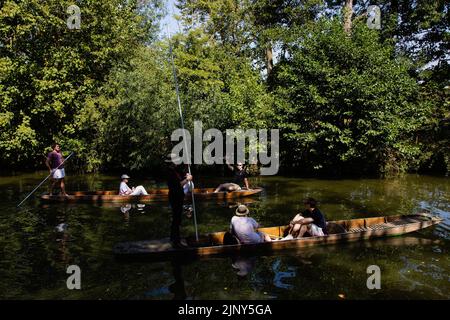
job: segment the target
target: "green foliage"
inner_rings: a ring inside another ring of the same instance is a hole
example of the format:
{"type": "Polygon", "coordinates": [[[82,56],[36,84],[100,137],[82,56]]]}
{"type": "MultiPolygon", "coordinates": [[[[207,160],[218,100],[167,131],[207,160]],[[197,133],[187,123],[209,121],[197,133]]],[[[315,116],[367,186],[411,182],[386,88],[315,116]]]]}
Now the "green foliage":
{"type": "MultiPolygon", "coordinates": [[[[186,128],[192,131],[194,120],[202,120],[205,129],[264,128],[281,128],[281,163],[287,171],[322,173],[372,173],[386,175],[422,169],[450,172],[448,76],[448,4],[444,1],[417,1],[413,3],[383,0],[372,3],[380,5],[382,13],[382,31],[370,30],[365,25],[366,1],[354,0],[353,28],[348,35],[342,31],[342,1],[332,0],[213,0],[179,0],[178,5],[184,30],[171,39],[186,128]],[[272,56],[276,64],[270,72],[272,56]]],[[[24,0],[20,1],[2,1],[0,7],[0,166],[14,168],[39,167],[52,141],[60,141],[64,149],[77,152],[70,163],[82,171],[117,169],[151,170],[159,166],[162,156],[171,149],[170,135],[180,124],[167,39],[158,39],[158,23],[165,10],[161,0],[133,1],[119,0],[103,1],[95,0],[75,2],[81,8],[81,30],[68,30],[66,8],[74,2],[24,0]]]]}
{"type": "Polygon", "coordinates": [[[398,51],[410,58],[415,65],[415,76],[420,82],[420,100],[426,102],[432,109],[432,116],[426,119],[417,134],[418,141],[423,141],[423,152],[429,158],[423,163],[423,167],[427,169],[432,168],[437,171],[450,173],[450,136],[449,127],[450,119],[449,84],[450,64],[448,52],[450,47],[449,43],[450,35],[448,24],[450,16],[450,5],[448,1],[441,0],[433,1],[421,0],[417,1],[380,1],[382,12],[382,25],[381,36],[382,40],[394,43],[398,51]]]}
{"type": "Polygon", "coordinates": [[[200,27],[218,43],[227,47],[230,51],[237,52],[241,51],[250,46],[249,22],[249,0],[243,0],[239,1],[231,0],[217,0],[213,1],[207,0],[179,0],[178,5],[182,14],[182,20],[188,29],[194,29],[200,27]]]}
{"type": "MultiPolygon", "coordinates": [[[[95,132],[91,135],[97,137],[91,152],[96,154],[94,158],[106,168],[128,168],[132,170],[150,170],[160,165],[164,155],[170,151],[172,144],[170,138],[172,131],[181,127],[175,92],[175,86],[167,42],[158,42],[151,46],[139,49],[126,68],[115,68],[98,96],[89,103],[89,112],[79,120],[85,119],[86,128],[93,128],[91,123],[96,122],[95,132]]],[[[194,121],[202,121],[205,129],[216,128],[223,130],[236,127],[248,128],[266,127],[266,111],[270,106],[271,101],[257,73],[250,68],[247,60],[228,55],[214,44],[200,29],[190,31],[186,36],[178,35],[174,40],[174,59],[180,92],[181,104],[184,111],[186,128],[192,131],[194,121]]],[[[90,168],[95,168],[97,163],[90,163],[90,168]]]]}
{"type": "Polygon", "coordinates": [[[347,36],[343,31],[341,23],[336,19],[319,21],[317,24],[298,35],[299,41],[291,45],[290,57],[276,67],[271,82],[275,94],[281,98],[276,112],[283,136],[285,154],[284,159],[292,159],[288,164],[302,166],[303,170],[311,171],[320,170],[337,173],[354,171],[390,173],[404,171],[409,168],[414,168],[421,153],[420,146],[412,141],[413,134],[430,115],[429,106],[417,101],[418,87],[414,79],[408,75],[409,63],[399,57],[395,57],[392,46],[380,44],[376,31],[370,30],[364,25],[355,25],[351,37],[347,36]]]}
{"type": "Polygon", "coordinates": [[[194,120],[202,120],[205,126],[217,128],[223,130],[236,127],[249,128],[260,128],[267,127],[268,113],[271,109],[272,100],[260,78],[259,74],[251,68],[251,62],[248,58],[231,53],[223,47],[219,45],[200,29],[194,29],[185,36],[178,36],[175,49],[176,63],[180,85],[181,94],[186,111],[187,123],[192,124],[194,120]]]}
{"type": "MultiPolygon", "coordinates": [[[[155,28],[154,22],[147,21],[136,11],[136,3],[118,0],[108,1],[89,1],[80,3],[81,15],[81,29],[70,30],[65,23],[68,17],[65,9],[74,2],[54,0],[46,1],[27,0],[18,2],[4,0],[0,12],[0,145],[1,163],[10,166],[25,166],[32,167],[42,160],[37,157],[52,141],[57,140],[69,147],[75,149],[85,162],[90,155],[84,154],[90,138],[87,131],[80,127],[80,120],[86,113],[86,100],[100,88],[113,66],[124,63],[142,42],[149,41],[155,28]]],[[[143,13],[148,9],[142,8],[143,13]]]]}
{"type": "Polygon", "coordinates": [[[139,49],[135,56],[130,61],[129,68],[115,68],[111,74],[100,96],[92,103],[98,105],[104,117],[97,117],[97,133],[95,143],[98,157],[106,168],[127,168],[132,170],[149,169],[159,164],[164,155],[168,152],[170,144],[170,134],[174,129],[179,127],[179,119],[170,68],[167,58],[158,47],[143,48],[139,49]]]}

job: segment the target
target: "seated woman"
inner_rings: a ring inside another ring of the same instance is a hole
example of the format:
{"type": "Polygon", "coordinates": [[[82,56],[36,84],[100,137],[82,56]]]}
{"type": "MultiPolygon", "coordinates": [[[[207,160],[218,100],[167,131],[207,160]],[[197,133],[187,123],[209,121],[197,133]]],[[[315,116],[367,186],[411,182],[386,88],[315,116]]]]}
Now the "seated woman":
{"type": "Polygon", "coordinates": [[[141,185],[135,188],[136,187],[131,188],[127,185],[128,181],[131,178],[127,175],[125,174],[121,176],[122,182],[120,183],[119,194],[120,195],[134,195],[132,196],[141,195],[148,195],[148,194],[144,187],[141,185]]]}
{"type": "Polygon", "coordinates": [[[326,221],[324,216],[321,212],[316,206],[318,202],[312,198],[307,198],[304,203],[306,210],[301,213],[303,214],[297,214],[294,218],[290,223],[290,227],[289,234],[294,238],[300,238],[304,236],[307,231],[311,236],[323,236],[328,234],[326,226],[326,221]]]}
{"type": "Polygon", "coordinates": [[[231,233],[237,237],[241,243],[246,244],[251,243],[270,242],[271,238],[267,235],[261,232],[258,232],[259,224],[252,218],[248,217],[249,213],[248,208],[244,205],[239,205],[236,210],[235,215],[231,220],[230,229],[231,229],[231,233]]]}
{"type": "Polygon", "coordinates": [[[247,174],[245,170],[244,166],[242,163],[238,163],[235,169],[232,165],[228,164],[228,166],[231,170],[235,172],[234,178],[233,182],[221,184],[215,189],[215,193],[223,191],[230,192],[234,191],[238,191],[242,189],[242,186],[245,186],[246,189],[250,189],[249,187],[249,183],[247,178],[247,174]]]}

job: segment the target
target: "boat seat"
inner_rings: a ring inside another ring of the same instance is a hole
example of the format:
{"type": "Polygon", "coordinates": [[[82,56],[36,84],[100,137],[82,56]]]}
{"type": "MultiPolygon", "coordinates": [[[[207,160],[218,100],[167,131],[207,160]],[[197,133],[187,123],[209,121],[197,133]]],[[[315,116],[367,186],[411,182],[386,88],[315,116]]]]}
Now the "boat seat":
{"type": "Polygon", "coordinates": [[[393,225],[397,226],[406,224],[413,223],[421,222],[421,221],[411,218],[406,218],[402,219],[396,220],[389,222],[393,225]]]}
{"type": "Polygon", "coordinates": [[[328,234],[334,234],[345,233],[347,232],[345,228],[339,224],[331,222],[327,222],[327,226],[328,234]]]}
{"type": "Polygon", "coordinates": [[[380,224],[375,224],[368,226],[369,229],[374,230],[378,230],[387,228],[391,227],[395,227],[396,226],[390,223],[378,223],[380,224]]]}
{"type": "Polygon", "coordinates": [[[238,238],[234,235],[228,231],[224,233],[223,244],[226,245],[235,245],[240,244],[240,242],[238,238]]]}
{"type": "Polygon", "coordinates": [[[362,232],[367,231],[367,228],[353,228],[349,229],[349,232],[362,232]]]}
{"type": "Polygon", "coordinates": [[[384,223],[379,223],[381,224],[374,224],[367,227],[372,230],[377,230],[386,228],[388,226],[384,223]]]}

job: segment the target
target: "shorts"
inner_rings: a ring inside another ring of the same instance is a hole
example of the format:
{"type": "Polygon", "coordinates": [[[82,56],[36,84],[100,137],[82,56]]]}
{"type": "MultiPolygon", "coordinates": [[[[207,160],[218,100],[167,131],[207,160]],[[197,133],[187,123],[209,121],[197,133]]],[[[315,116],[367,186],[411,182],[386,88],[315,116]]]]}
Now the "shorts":
{"type": "Polygon", "coordinates": [[[60,169],[52,169],[52,178],[55,179],[61,179],[65,177],[65,172],[64,168],[60,169]]]}
{"type": "Polygon", "coordinates": [[[312,223],[311,223],[308,229],[308,231],[311,235],[312,236],[325,236],[324,232],[323,232],[322,228],[321,228],[316,225],[312,223]]]}
{"type": "Polygon", "coordinates": [[[191,181],[187,183],[183,186],[183,190],[185,195],[191,193],[193,189],[193,182],[191,181]]]}

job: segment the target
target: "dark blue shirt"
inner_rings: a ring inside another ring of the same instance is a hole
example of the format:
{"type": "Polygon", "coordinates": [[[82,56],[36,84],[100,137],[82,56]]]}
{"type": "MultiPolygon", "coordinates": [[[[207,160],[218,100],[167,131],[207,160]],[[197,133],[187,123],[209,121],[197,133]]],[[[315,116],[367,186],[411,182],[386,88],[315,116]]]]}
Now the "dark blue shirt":
{"type": "Polygon", "coordinates": [[[183,188],[180,184],[182,180],[184,180],[183,174],[178,171],[180,170],[174,169],[170,169],[168,173],[168,180],[167,182],[169,190],[169,202],[172,203],[182,203],[185,195],[184,194],[183,188]]]}
{"type": "Polygon", "coordinates": [[[245,178],[247,178],[247,175],[244,169],[242,170],[235,169],[234,181],[232,181],[242,187],[245,187],[245,183],[244,182],[245,178]]]}
{"type": "Polygon", "coordinates": [[[323,229],[324,234],[328,234],[328,232],[326,226],[326,221],[324,216],[318,208],[313,208],[315,209],[311,212],[310,210],[305,210],[302,214],[303,217],[307,218],[311,218],[313,219],[313,223],[319,227],[323,229]]]}

